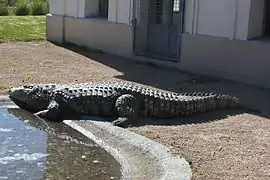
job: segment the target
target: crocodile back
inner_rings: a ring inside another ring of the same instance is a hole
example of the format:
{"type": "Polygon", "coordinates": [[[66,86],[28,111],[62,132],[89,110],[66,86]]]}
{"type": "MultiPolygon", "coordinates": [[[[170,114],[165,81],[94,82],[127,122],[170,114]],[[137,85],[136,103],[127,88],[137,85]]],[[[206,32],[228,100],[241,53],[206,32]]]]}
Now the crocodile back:
{"type": "Polygon", "coordinates": [[[138,102],[139,106],[139,112],[140,116],[165,118],[190,115],[219,108],[226,108],[234,105],[235,100],[233,97],[225,95],[219,95],[212,93],[197,92],[193,93],[177,93],[165,91],[160,89],[150,88],[129,83],[86,83],[82,84],[77,84],[69,86],[63,86],[54,91],[54,98],[62,105],[74,110],[79,113],[95,115],[111,115],[116,114],[115,105],[116,100],[122,95],[127,94],[133,95],[138,102]]]}

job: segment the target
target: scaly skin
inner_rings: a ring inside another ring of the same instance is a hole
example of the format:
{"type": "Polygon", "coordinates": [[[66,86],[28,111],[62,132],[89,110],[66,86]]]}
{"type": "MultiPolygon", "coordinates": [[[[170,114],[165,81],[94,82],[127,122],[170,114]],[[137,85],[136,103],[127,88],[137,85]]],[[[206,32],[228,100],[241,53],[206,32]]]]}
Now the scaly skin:
{"type": "Polygon", "coordinates": [[[83,115],[110,116],[115,116],[118,118],[112,122],[115,125],[123,127],[136,123],[136,118],[141,117],[170,118],[192,115],[218,109],[234,107],[239,105],[238,99],[227,95],[208,93],[180,93],[182,94],[168,92],[161,90],[148,88],[141,86],[124,83],[106,83],[102,84],[92,83],[86,83],[82,84],[36,84],[10,89],[9,96],[19,107],[31,110],[38,116],[53,120],[61,120],[70,115],[77,114],[83,115]]]}

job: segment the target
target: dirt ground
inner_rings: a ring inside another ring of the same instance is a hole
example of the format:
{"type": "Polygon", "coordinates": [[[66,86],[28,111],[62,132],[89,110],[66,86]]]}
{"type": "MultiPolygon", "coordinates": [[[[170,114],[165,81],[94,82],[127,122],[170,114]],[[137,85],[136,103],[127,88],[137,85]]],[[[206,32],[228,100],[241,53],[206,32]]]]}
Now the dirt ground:
{"type": "Polygon", "coordinates": [[[39,42],[37,43],[16,43],[0,44],[0,93],[4,95],[9,87],[35,82],[59,82],[64,83],[68,82],[107,81],[129,81],[131,82],[177,92],[204,91],[212,91],[225,93],[239,97],[246,106],[260,111],[260,112],[240,110],[230,111],[225,110],[216,112],[209,113],[190,118],[183,118],[174,124],[163,123],[167,121],[156,121],[143,126],[129,128],[131,130],[157,141],[169,147],[173,153],[181,154],[190,162],[194,180],[203,179],[270,179],[270,106],[270,91],[266,89],[234,82],[216,79],[148,66],[132,62],[131,60],[95,52],[86,52],[81,49],[74,47],[63,48],[47,42],[39,42]]]}

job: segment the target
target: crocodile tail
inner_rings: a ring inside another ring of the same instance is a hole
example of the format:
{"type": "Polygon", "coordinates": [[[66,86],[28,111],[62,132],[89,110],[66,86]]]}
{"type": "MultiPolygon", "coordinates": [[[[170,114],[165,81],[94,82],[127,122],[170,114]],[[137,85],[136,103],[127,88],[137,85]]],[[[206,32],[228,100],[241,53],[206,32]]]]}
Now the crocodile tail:
{"type": "Polygon", "coordinates": [[[181,93],[177,95],[181,96],[185,96],[200,97],[207,97],[215,95],[215,93],[211,92],[210,93],[206,92],[190,92],[186,93],[181,93]]]}
{"type": "Polygon", "coordinates": [[[241,107],[240,100],[239,98],[232,96],[222,94],[218,94],[217,96],[216,94],[216,107],[219,108],[232,108],[241,107]]]}

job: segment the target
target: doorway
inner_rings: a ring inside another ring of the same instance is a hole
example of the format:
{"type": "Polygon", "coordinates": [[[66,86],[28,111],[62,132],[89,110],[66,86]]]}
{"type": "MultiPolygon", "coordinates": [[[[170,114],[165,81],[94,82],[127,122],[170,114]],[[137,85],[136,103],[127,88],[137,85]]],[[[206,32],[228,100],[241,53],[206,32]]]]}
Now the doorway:
{"type": "Polygon", "coordinates": [[[264,26],[264,36],[270,37],[270,2],[269,0],[265,0],[265,9],[264,13],[265,11],[264,26]]]}
{"type": "Polygon", "coordinates": [[[183,6],[182,0],[149,0],[148,11],[147,37],[147,43],[146,50],[148,55],[156,57],[167,58],[176,60],[179,56],[180,44],[180,40],[182,29],[183,6]]]}

